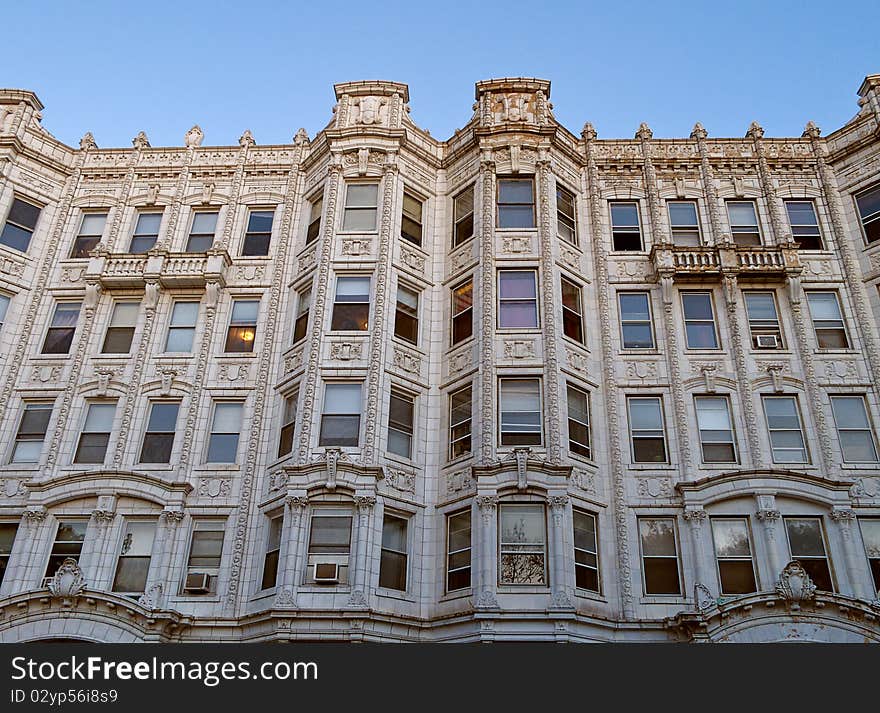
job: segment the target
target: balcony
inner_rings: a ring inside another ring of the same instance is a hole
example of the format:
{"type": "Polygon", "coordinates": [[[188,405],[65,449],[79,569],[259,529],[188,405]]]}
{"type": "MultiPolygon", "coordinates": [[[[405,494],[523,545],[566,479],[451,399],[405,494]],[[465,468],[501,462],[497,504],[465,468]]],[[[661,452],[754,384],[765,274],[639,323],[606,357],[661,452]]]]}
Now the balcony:
{"type": "Polygon", "coordinates": [[[91,256],[85,278],[97,280],[104,289],[142,288],[147,281],[155,281],[165,288],[203,288],[209,282],[218,282],[225,286],[225,273],[231,261],[225,249],[206,253],[176,253],[158,251],[141,254],[120,254],[104,253],[91,256]]]}
{"type": "Polygon", "coordinates": [[[655,271],[659,275],[672,275],[675,279],[694,280],[709,277],[719,277],[723,274],[760,278],[783,278],[788,274],[795,274],[801,271],[802,267],[796,248],[787,246],[769,247],[749,247],[728,244],[719,246],[690,247],[667,245],[657,245],[652,248],[651,257],[655,271]]]}

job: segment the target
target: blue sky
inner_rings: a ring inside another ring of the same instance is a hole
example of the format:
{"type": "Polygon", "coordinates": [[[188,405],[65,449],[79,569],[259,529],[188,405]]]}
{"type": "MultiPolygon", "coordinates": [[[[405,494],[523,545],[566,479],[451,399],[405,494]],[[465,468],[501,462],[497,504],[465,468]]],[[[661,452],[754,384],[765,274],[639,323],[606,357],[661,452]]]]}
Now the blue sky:
{"type": "Polygon", "coordinates": [[[713,136],[742,136],[751,120],[759,120],[769,136],[798,135],[809,118],[828,133],[857,112],[856,91],[865,74],[880,73],[880,2],[840,2],[677,2],[505,1],[424,3],[388,1],[283,3],[257,0],[241,3],[198,0],[128,4],[123,2],[6,2],[1,13],[6,26],[0,63],[0,86],[32,89],[45,104],[44,127],[71,145],[90,129],[101,147],[128,146],[136,132],[145,129],[153,145],[182,145],[184,132],[196,122],[205,130],[205,145],[233,144],[246,127],[261,144],[288,142],[301,125],[313,136],[331,118],[334,82],[380,78],[409,83],[413,119],[438,138],[447,138],[470,118],[475,80],[503,76],[537,76],[551,80],[556,117],[576,134],[589,119],[602,137],[631,137],[641,121],[648,121],[657,137],[687,136],[698,119],[713,136]]]}

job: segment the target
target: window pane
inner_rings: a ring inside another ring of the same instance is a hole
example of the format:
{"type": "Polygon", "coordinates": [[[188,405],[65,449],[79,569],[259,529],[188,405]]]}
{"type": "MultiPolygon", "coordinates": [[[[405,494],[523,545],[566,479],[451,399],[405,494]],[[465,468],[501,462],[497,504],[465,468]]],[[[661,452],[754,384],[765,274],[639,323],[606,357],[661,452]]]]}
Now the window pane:
{"type": "Polygon", "coordinates": [[[818,519],[799,519],[787,518],[785,521],[788,534],[791,553],[793,557],[825,556],[825,548],[822,536],[820,523],[818,519]]]}
{"type": "Polygon", "coordinates": [[[667,204],[668,208],[670,222],[672,226],[693,227],[698,227],[696,204],[691,202],[671,202],[667,204]]]}
{"type": "Polygon", "coordinates": [[[239,435],[238,433],[230,434],[213,433],[210,437],[207,462],[212,463],[235,463],[237,454],[239,435]]]}
{"type": "Polygon", "coordinates": [[[712,521],[712,529],[717,557],[751,557],[748,527],[744,520],[723,520],[717,519],[712,521]]]}
{"type": "Polygon", "coordinates": [[[650,321],[650,314],[647,295],[642,293],[622,293],[618,295],[622,319],[629,321],[650,321]]]}
{"type": "Polygon", "coordinates": [[[748,226],[757,226],[757,220],[754,203],[749,202],[728,202],[727,205],[729,218],[731,225],[748,226]]]}
{"type": "Polygon", "coordinates": [[[178,403],[154,403],[151,408],[148,426],[148,431],[159,432],[171,432],[175,431],[179,405],[178,403]]]}
{"type": "Polygon", "coordinates": [[[611,210],[612,225],[615,227],[631,227],[639,225],[639,220],[637,204],[633,203],[611,203],[611,210]]]}
{"type": "Polygon", "coordinates": [[[685,318],[691,320],[713,320],[713,313],[710,295],[703,293],[682,293],[682,301],[685,318]]]}
{"type": "Polygon", "coordinates": [[[213,235],[215,232],[218,213],[214,212],[200,212],[194,214],[191,233],[200,234],[209,234],[213,235]]]}
{"type": "Polygon", "coordinates": [[[515,411],[538,412],[540,408],[539,382],[535,380],[502,380],[501,385],[501,403],[502,411],[515,411]]]}
{"type": "Polygon", "coordinates": [[[500,537],[502,545],[507,544],[525,544],[544,545],[544,509],[542,505],[501,505],[500,510],[500,537]]]}
{"type": "Polygon", "coordinates": [[[171,323],[172,326],[194,326],[197,320],[199,309],[199,302],[175,302],[172,310],[171,323]]]}
{"type": "Polygon", "coordinates": [[[359,231],[370,232],[375,230],[376,226],[376,208],[368,209],[346,209],[344,214],[343,227],[343,231],[359,231]]]}
{"type": "Polygon", "coordinates": [[[147,214],[139,214],[135,231],[135,235],[157,235],[159,231],[162,217],[162,213],[151,213],[147,214]]]}
{"type": "Polygon", "coordinates": [[[870,427],[865,409],[864,399],[860,396],[833,396],[831,400],[834,415],[838,428],[843,428],[866,429],[870,427]]]}
{"type": "Polygon", "coordinates": [[[216,433],[239,433],[241,426],[241,419],[242,405],[237,403],[216,403],[213,421],[212,431],[216,433]]]}
{"type": "Polygon", "coordinates": [[[89,432],[109,432],[111,429],[116,408],[115,404],[90,404],[85,422],[84,431],[89,432]]]}
{"type": "Polygon", "coordinates": [[[838,301],[835,293],[829,292],[807,292],[811,315],[814,321],[821,320],[826,320],[841,321],[841,315],[838,301]]]}
{"type": "Polygon", "coordinates": [[[350,544],[351,526],[352,520],[351,516],[332,516],[315,514],[312,518],[309,548],[309,553],[320,553],[347,552],[350,544]]]}
{"type": "Polygon", "coordinates": [[[677,557],[673,520],[669,519],[639,519],[639,529],[642,545],[642,555],[647,556],[656,556],[677,557]]]}
{"type": "Polygon", "coordinates": [[[8,220],[28,229],[32,231],[35,227],[40,213],[40,208],[19,199],[14,199],[10,212],[8,216],[8,220]]]}
{"type": "Polygon", "coordinates": [[[531,180],[499,180],[499,203],[532,203],[533,199],[533,185],[531,180]]]}
{"type": "Polygon", "coordinates": [[[360,413],[361,407],[361,386],[358,382],[354,384],[327,384],[325,390],[324,409],[323,413],[328,414],[353,414],[360,413]]]}
{"type": "Polygon", "coordinates": [[[521,228],[526,229],[534,227],[534,214],[532,205],[523,206],[515,205],[516,206],[507,205],[503,206],[499,206],[498,217],[498,227],[503,229],[506,228],[521,228]]]}
{"type": "Polygon", "coordinates": [[[250,211],[247,232],[252,233],[270,233],[272,229],[274,211],[250,211]]]}
{"type": "Polygon", "coordinates": [[[659,399],[651,398],[634,398],[629,400],[631,424],[632,429],[637,430],[661,430],[663,427],[661,404],[659,399]]]}
{"type": "Polygon", "coordinates": [[[774,298],[771,293],[755,293],[749,292],[745,294],[745,299],[749,320],[766,320],[777,321],[777,315],[774,298]]]}
{"type": "Polygon", "coordinates": [[[59,303],[55,309],[51,325],[53,327],[72,327],[76,325],[80,310],[80,303],[59,303]]]}
{"type": "Polygon", "coordinates": [[[785,205],[791,225],[817,225],[817,220],[814,208],[812,202],[805,202],[785,201],[785,205]]]}
{"type": "Polygon", "coordinates": [[[378,184],[354,184],[347,187],[346,200],[346,207],[375,207],[377,204],[378,188],[378,184]]]}
{"type": "Polygon", "coordinates": [[[383,524],[382,547],[400,552],[406,552],[407,548],[407,521],[401,518],[386,515],[383,524]]]}
{"type": "Polygon", "coordinates": [[[255,324],[257,320],[259,308],[259,301],[246,301],[238,300],[233,303],[231,319],[231,324],[255,324]]]}

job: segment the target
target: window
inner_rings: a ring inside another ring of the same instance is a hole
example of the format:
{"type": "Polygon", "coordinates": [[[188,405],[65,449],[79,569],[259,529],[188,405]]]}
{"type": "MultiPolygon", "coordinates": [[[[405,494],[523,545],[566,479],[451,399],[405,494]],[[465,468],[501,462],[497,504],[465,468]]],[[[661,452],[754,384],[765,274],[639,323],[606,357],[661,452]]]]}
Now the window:
{"type": "Polygon", "coordinates": [[[645,595],[661,595],[665,594],[680,595],[681,591],[676,540],[675,524],[673,518],[639,518],[639,526],[645,595]]]}
{"type": "Polygon", "coordinates": [[[205,253],[213,246],[216,230],[216,225],[218,217],[218,211],[204,212],[201,211],[194,213],[186,248],[186,252],[191,253],[205,253]]]}
{"type": "Polygon", "coordinates": [[[193,526],[184,589],[186,594],[204,594],[216,592],[217,582],[222,556],[224,534],[227,523],[221,520],[217,521],[195,520],[193,526]],[[199,575],[207,575],[207,587],[195,586],[191,587],[190,584],[198,584],[199,575]]]}
{"type": "Polygon", "coordinates": [[[142,594],[145,590],[150,566],[152,549],[155,535],[156,523],[152,521],[144,521],[130,520],[125,522],[124,533],[118,558],[116,571],[111,591],[127,594],[142,594]]]}
{"type": "Polygon", "coordinates": [[[809,463],[809,458],[803,436],[800,416],[797,401],[794,396],[763,396],[763,403],[769,431],[773,461],[777,463],[809,463]]]}
{"type": "Polygon", "coordinates": [[[8,309],[10,302],[10,297],[1,293],[0,294],[0,331],[2,331],[3,325],[6,319],[8,309]]]}
{"type": "Polygon", "coordinates": [[[698,426],[700,438],[703,463],[735,463],[737,458],[733,427],[732,426],[728,399],[724,397],[708,396],[695,396],[695,402],[698,426]]]}
{"type": "Polygon", "coordinates": [[[343,218],[343,231],[350,232],[376,232],[377,221],[378,184],[349,184],[346,190],[346,199],[343,218]]]}
{"type": "Polygon", "coordinates": [[[542,419],[540,399],[540,383],[538,379],[502,379],[500,382],[501,446],[541,445],[542,440],[542,419]]]}
{"type": "Polygon", "coordinates": [[[423,203],[417,198],[408,192],[404,192],[403,200],[401,237],[421,247],[423,228],[422,223],[423,203]]]}
{"type": "Polygon", "coordinates": [[[739,246],[761,246],[761,238],[756,211],[755,203],[751,201],[726,201],[733,242],[739,246]]]}
{"type": "Polygon", "coordinates": [[[298,293],[297,309],[293,335],[293,342],[296,343],[305,337],[307,333],[309,314],[311,303],[311,287],[307,287],[298,293]]]}
{"type": "Polygon", "coordinates": [[[584,391],[569,384],[567,388],[568,422],[569,451],[581,455],[587,458],[591,458],[590,421],[590,410],[589,395],[584,391]]]}
{"type": "MultiPolygon", "coordinates": [[[[447,519],[447,566],[446,589],[449,592],[471,587],[471,510],[466,510],[450,515],[447,519]]],[[[878,549],[878,557],[880,557],[880,549],[878,549]]]]}
{"type": "Polygon", "coordinates": [[[0,584],[1,586],[7,569],[18,527],[16,523],[0,523],[0,584]]]}
{"type": "Polygon", "coordinates": [[[458,194],[453,200],[454,225],[453,248],[457,247],[474,235],[474,187],[472,185],[458,194]]]}
{"type": "Polygon", "coordinates": [[[325,388],[324,400],[319,441],[319,446],[357,446],[359,442],[361,399],[361,383],[328,383],[325,388]]]}
{"type": "Polygon", "coordinates": [[[320,507],[315,509],[311,518],[306,582],[314,584],[345,584],[348,580],[352,522],[352,514],[350,510],[343,508],[320,507]]]}
{"type": "Polygon", "coordinates": [[[876,447],[863,396],[842,396],[831,396],[831,403],[844,462],[878,462],[878,457],[876,447]]]}
{"type": "Polygon", "coordinates": [[[78,562],[81,554],[88,522],[84,521],[60,521],[52,547],[44,576],[49,577],[54,575],[67,558],[72,558],[78,562]]]}
{"type": "Polygon", "coordinates": [[[695,201],[667,201],[667,208],[673,244],[677,246],[690,247],[697,247],[701,244],[697,205],[695,201]]]}
{"type": "Polygon", "coordinates": [[[833,592],[834,590],[821,521],[818,517],[801,518],[791,517],[784,518],[791,559],[799,562],[812,580],[818,590],[833,592]]]}
{"type": "MultiPolygon", "coordinates": [[[[872,243],[880,239],[880,186],[876,186],[855,196],[855,199],[863,227],[865,238],[868,243],[872,243]]],[[[1,238],[0,242],[5,242],[1,238]]]]}
{"type": "Polygon", "coordinates": [[[406,519],[385,513],[383,521],[383,528],[379,580],[379,586],[390,589],[405,591],[407,586],[407,529],[408,523],[406,519]]]}
{"type": "Polygon", "coordinates": [[[140,302],[118,302],[114,304],[110,322],[107,329],[101,353],[127,354],[130,350],[138,317],[140,302]]]}
{"type": "Polygon", "coordinates": [[[667,459],[662,402],[660,397],[627,397],[627,403],[629,416],[632,452],[633,463],[666,463],[667,459]]]}
{"type": "Polygon", "coordinates": [[[0,235],[0,243],[7,246],[23,252],[27,251],[41,211],[39,207],[19,199],[14,198],[5,224],[0,235]]]}
{"type": "Polygon", "coordinates": [[[654,349],[654,337],[648,292],[623,292],[618,294],[618,300],[621,324],[622,341],[624,349],[654,349]]]}
{"type": "Polygon", "coordinates": [[[199,310],[199,302],[193,301],[178,301],[173,304],[170,322],[166,339],[165,352],[191,353],[199,310]]]}
{"type": "Polygon", "coordinates": [[[257,322],[260,302],[256,300],[234,300],[225,345],[224,352],[253,352],[255,341],[257,322]]]}
{"type": "Polygon", "coordinates": [[[278,571],[280,554],[281,540],[283,528],[283,516],[279,515],[269,519],[261,585],[261,589],[265,590],[276,586],[278,571]]]}
{"type": "Polygon", "coordinates": [[[471,453],[472,445],[471,439],[472,435],[472,386],[469,385],[450,394],[449,398],[450,416],[450,432],[449,439],[450,447],[449,458],[454,459],[471,453]]]}
{"type": "Polygon", "coordinates": [[[310,203],[310,213],[305,244],[309,244],[318,238],[321,228],[321,222],[323,207],[323,196],[319,195],[310,203]]]}
{"type": "Polygon", "coordinates": [[[42,349],[42,354],[68,354],[71,347],[81,307],[81,302],[70,302],[66,303],[57,303],[51,322],[46,334],[42,349]]]}
{"type": "Polygon", "coordinates": [[[875,591],[880,593],[880,519],[860,519],[859,522],[863,541],[873,579],[874,587],[875,591]]]}
{"type": "Polygon", "coordinates": [[[103,464],[108,446],[113,425],[116,407],[116,403],[89,403],[87,409],[86,418],[80,436],[73,463],[98,464],[103,464]]]}
{"type": "Polygon", "coordinates": [[[585,343],[584,334],[582,308],[581,288],[577,285],[563,277],[561,279],[562,301],[563,329],[565,335],[581,344],[585,343]]]}
{"type": "Polygon", "coordinates": [[[534,328],[538,326],[537,303],[537,276],[534,270],[499,270],[499,310],[498,319],[500,328],[534,328]]]}
{"type": "Polygon", "coordinates": [[[278,458],[291,454],[293,447],[293,438],[297,412],[298,394],[298,389],[284,399],[282,419],[282,427],[280,433],[278,452],[278,458]]]}
{"type": "Polygon", "coordinates": [[[793,238],[798,245],[799,249],[806,250],[821,250],[823,246],[814,205],[812,201],[793,201],[784,201],[793,238]]]}
{"type": "Polygon", "coordinates": [[[370,277],[366,276],[337,277],[336,291],[331,323],[331,331],[366,331],[369,326],[370,292],[370,277]]]}
{"type": "Polygon", "coordinates": [[[133,254],[142,254],[147,252],[154,247],[158,240],[159,233],[163,213],[140,213],[137,217],[135,229],[130,243],[129,252],[133,254]]]}
{"type": "Polygon", "coordinates": [[[180,402],[152,402],[142,445],[139,463],[170,463],[174,442],[180,402]]]}
{"type": "Polygon", "coordinates": [[[750,333],[753,347],[764,349],[770,348],[774,349],[783,347],[782,334],[778,317],[775,298],[773,292],[755,292],[749,291],[744,293],[750,333]]]}
{"type": "Polygon", "coordinates": [[[241,429],[243,404],[239,402],[215,402],[206,463],[236,463],[239,440],[241,429]]]}
{"type": "Polygon", "coordinates": [[[736,595],[752,593],[757,591],[750,541],[749,526],[747,518],[712,518],[711,525],[720,582],[721,595],[736,595]]]}
{"type": "Polygon", "coordinates": [[[501,503],[499,509],[500,583],[505,584],[544,584],[546,580],[545,563],[546,554],[545,545],[545,519],[544,506],[539,504],[517,504],[501,503]]]}
{"type": "Polygon", "coordinates": [[[54,405],[50,403],[28,403],[24,407],[15,440],[10,462],[15,463],[37,463],[39,459],[54,405]]]}
{"type": "Polygon", "coordinates": [[[471,337],[473,333],[473,279],[467,281],[452,290],[452,346],[471,337]]]}
{"type": "Polygon", "coordinates": [[[573,193],[557,185],[557,235],[562,239],[574,245],[578,244],[576,224],[575,197],[573,193]]]}
{"type": "Polygon", "coordinates": [[[107,213],[87,213],[83,215],[78,234],[75,239],[70,256],[72,258],[88,258],[90,253],[99,243],[106,223],[107,213]]]}
{"type": "Polygon", "coordinates": [[[497,201],[499,229],[530,229],[535,227],[533,181],[530,177],[523,179],[498,179],[498,197],[497,201]]]}
{"type": "Polygon", "coordinates": [[[685,323],[687,349],[717,349],[719,345],[715,325],[712,301],[710,292],[682,292],[681,297],[685,323]]]}
{"type": "Polygon", "coordinates": [[[397,292],[396,312],[394,332],[396,336],[413,344],[418,344],[418,313],[419,293],[399,284],[397,292]]]}
{"type": "Polygon", "coordinates": [[[808,301],[818,347],[822,349],[849,348],[849,343],[840,307],[838,296],[835,292],[825,291],[806,291],[808,301]]]}
{"type": "Polygon", "coordinates": [[[612,251],[642,251],[642,243],[638,204],[634,202],[611,202],[610,207],[612,230],[612,251]]]}
{"type": "Polygon", "coordinates": [[[392,388],[389,405],[388,434],[388,451],[406,458],[411,458],[412,452],[414,413],[414,401],[413,397],[392,388]]]}
{"type": "Polygon", "coordinates": [[[248,212],[248,223],[244,238],[241,256],[265,256],[269,254],[269,250],[274,216],[274,210],[253,210],[248,212]]]}
{"type": "Polygon", "coordinates": [[[593,514],[573,509],[575,577],[576,587],[598,593],[600,589],[598,562],[597,533],[596,518],[593,514]]]}

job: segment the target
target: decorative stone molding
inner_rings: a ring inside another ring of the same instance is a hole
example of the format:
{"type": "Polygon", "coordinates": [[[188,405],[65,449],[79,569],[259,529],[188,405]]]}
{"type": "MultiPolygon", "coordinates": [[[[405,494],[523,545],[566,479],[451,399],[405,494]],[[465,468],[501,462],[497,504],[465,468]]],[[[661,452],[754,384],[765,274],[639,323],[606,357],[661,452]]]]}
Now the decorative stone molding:
{"type": "Polygon", "coordinates": [[[359,360],[363,358],[363,342],[358,341],[352,342],[332,342],[330,346],[330,357],[332,360],[345,361],[359,360]]]}
{"type": "Polygon", "coordinates": [[[815,597],[816,587],[806,571],[798,561],[794,560],[788,563],[782,571],[775,588],[776,593],[789,604],[790,608],[794,610],[799,609],[802,603],[811,600],[815,597]]]}
{"type": "Polygon", "coordinates": [[[507,359],[520,359],[535,358],[535,340],[531,339],[519,339],[515,340],[504,340],[504,357],[507,359]]]}
{"type": "Polygon", "coordinates": [[[712,608],[718,604],[707,586],[699,582],[694,585],[694,604],[698,612],[702,612],[712,608]]]}
{"type": "MultiPolygon", "coordinates": [[[[370,255],[372,252],[372,240],[369,238],[343,238],[341,250],[343,256],[357,256],[370,255]]],[[[314,251],[308,255],[314,257],[314,251]]]]}
{"type": "Polygon", "coordinates": [[[229,496],[231,489],[231,480],[223,478],[200,478],[198,486],[198,493],[200,497],[205,497],[213,499],[219,497],[224,498],[229,496]]]}
{"type": "Polygon", "coordinates": [[[389,468],[384,473],[384,481],[392,488],[401,492],[415,494],[415,489],[416,477],[415,473],[399,469],[389,468]]]}
{"type": "Polygon", "coordinates": [[[184,136],[184,143],[187,148],[196,148],[201,146],[204,136],[203,132],[198,125],[194,125],[184,136]]]}
{"type": "Polygon", "coordinates": [[[476,490],[476,482],[472,474],[470,469],[463,469],[461,470],[453,471],[446,474],[444,479],[445,487],[445,493],[447,498],[461,495],[465,495],[476,490]]]}
{"type": "Polygon", "coordinates": [[[53,576],[47,580],[46,585],[53,597],[60,598],[65,600],[74,599],[81,595],[87,586],[76,559],[66,558],[53,576]]]}
{"type": "Polygon", "coordinates": [[[393,362],[394,366],[403,371],[415,375],[419,375],[421,371],[422,360],[420,356],[395,346],[393,349],[393,362]]]}
{"type": "Polygon", "coordinates": [[[674,492],[672,479],[667,477],[638,477],[637,494],[641,497],[647,497],[659,499],[662,498],[671,498],[674,492]]]}

